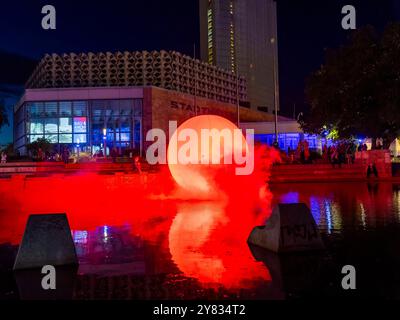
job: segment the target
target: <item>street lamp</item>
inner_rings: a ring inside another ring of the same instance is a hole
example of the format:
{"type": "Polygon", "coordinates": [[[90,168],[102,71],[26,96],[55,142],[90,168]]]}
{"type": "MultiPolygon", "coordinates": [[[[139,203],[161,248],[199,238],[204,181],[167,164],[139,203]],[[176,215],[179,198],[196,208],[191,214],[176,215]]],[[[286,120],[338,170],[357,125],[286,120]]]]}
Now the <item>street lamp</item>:
{"type": "Polygon", "coordinates": [[[79,162],[80,152],[80,139],[77,139],[77,162],[79,162]]]}
{"type": "Polygon", "coordinates": [[[107,128],[103,128],[103,133],[104,149],[104,157],[108,156],[107,155],[107,146],[106,142],[107,134],[107,128]]]}
{"type": "Polygon", "coordinates": [[[277,72],[276,63],[276,51],[274,45],[275,47],[276,40],[273,36],[270,40],[271,45],[272,45],[273,64],[273,68],[274,88],[274,100],[275,108],[274,106],[275,120],[275,139],[274,143],[277,147],[279,145],[278,142],[278,118],[279,98],[279,89],[277,72]]]}

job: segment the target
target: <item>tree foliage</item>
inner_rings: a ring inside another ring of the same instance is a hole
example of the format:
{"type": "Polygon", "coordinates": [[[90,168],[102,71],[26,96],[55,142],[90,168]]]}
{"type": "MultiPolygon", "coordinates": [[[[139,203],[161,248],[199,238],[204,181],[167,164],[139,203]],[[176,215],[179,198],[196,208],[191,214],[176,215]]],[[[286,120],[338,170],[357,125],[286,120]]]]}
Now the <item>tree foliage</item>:
{"type": "Polygon", "coordinates": [[[387,145],[399,135],[400,121],[400,23],[390,23],[380,37],[373,27],[368,26],[358,30],[352,35],[348,44],[337,49],[327,50],[325,63],[306,80],[306,96],[311,108],[309,114],[302,119],[301,126],[306,132],[320,134],[326,130],[337,130],[339,138],[349,138],[360,135],[373,138],[382,137],[387,145]]]}
{"type": "Polygon", "coordinates": [[[49,152],[52,150],[52,146],[50,141],[48,139],[44,138],[38,138],[37,140],[28,144],[27,147],[28,152],[30,152],[33,157],[37,157],[39,153],[39,150],[41,150],[44,154],[49,152]]]}

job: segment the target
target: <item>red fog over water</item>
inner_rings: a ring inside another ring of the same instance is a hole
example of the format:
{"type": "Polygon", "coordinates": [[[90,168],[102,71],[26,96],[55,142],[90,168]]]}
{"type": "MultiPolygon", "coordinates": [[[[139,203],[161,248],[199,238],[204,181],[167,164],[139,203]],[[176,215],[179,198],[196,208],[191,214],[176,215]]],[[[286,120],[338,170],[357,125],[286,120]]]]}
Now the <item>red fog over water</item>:
{"type": "Polygon", "coordinates": [[[129,225],[133,235],[137,235],[148,241],[163,240],[163,246],[168,247],[172,260],[184,275],[195,278],[202,284],[221,284],[227,287],[245,287],[249,281],[259,279],[270,280],[269,272],[263,264],[255,261],[249,250],[246,240],[253,227],[263,223],[270,213],[271,194],[267,187],[270,165],[279,158],[275,150],[257,146],[255,150],[255,167],[252,175],[238,176],[234,174],[234,165],[224,165],[213,172],[212,177],[215,188],[209,195],[201,194],[182,188],[175,182],[166,166],[162,167],[158,174],[127,174],[105,175],[82,173],[73,176],[55,175],[49,177],[24,179],[19,176],[0,180],[0,244],[7,242],[18,244],[21,240],[24,228],[29,214],[47,213],[66,213],[72,230],[93,230],[100,225],[114,226],[129,225]]]}

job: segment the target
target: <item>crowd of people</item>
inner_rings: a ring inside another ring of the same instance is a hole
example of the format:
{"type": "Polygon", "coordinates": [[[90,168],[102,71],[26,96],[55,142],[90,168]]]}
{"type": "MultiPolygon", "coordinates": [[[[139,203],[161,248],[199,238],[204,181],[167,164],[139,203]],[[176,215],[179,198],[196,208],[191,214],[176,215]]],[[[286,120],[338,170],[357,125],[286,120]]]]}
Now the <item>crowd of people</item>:
{"type": "MultiPolygon", "coordinates": [[[[61,161],[67,164],[70,162],[70,157],[71,153],[68,147],[64,147],[61,154],[57,152],[52,154],[50,154],[44,157],[41,155],[43,154],[39,149],[38,155],[39,153],[38,160],[41,161],[47,160],[54,161],[61,161]]],[[[142,172],[141,161],[140,157],[134,154],[133,150],[128,150],[129,152],[124,154],[124,156],[128,156],[133,160],[134,170],[140,173],[142,172]]],[[[117,148],[112,148],[109,155],[113,163],[117,163],[117,158],[121,156],[117,148]]],[[[92,158],[104,158],[104,154],[103,149],[98,149],[92,156],[92,158]]]]}
{"type": "Polygon", "coordinates": [[[309,144],[307,140],[303,140],[298,143],[297,148],[293,151],[289,146],[287,154],[291,163],[299,162],[305,164],[303,163],[308,163],[311,161],[309,144]]]}
{"type": "MultiPolygon", "coordinates": [[[[334,168],[337,164],[339,167],[343,164],[354,164],[355,160],[355,154],[357,150],[356,144],[352,141],[344,141],[330,146],[324,145],[322,151],[322,158],[325,163],[331,163],[334,168]]],[[[367,146],[363,144],[362,148],[366,150],[367,146]]]]}
{"type": "MultiPolygon", "coordinates": [[[[303,140],[298,143],[296,150],[289,147],[287,153],[287,162],[292,163],[299,163],[303,164],[314,163],[330,163],[334,167],[339,166],[340,168],[342,164],[354,164],[357,152],[367,151],[368,149],[367,145],[362,143],[356,144],[355,141],[340,141],[334,144],[326,145],[328,144],[323,145],[322,151],[318,152],[315,150],[310,150],[309,144],[307,140],[303,140]]],[[[377,145],[376,149],[382,149],[382,145],[378,144],[377,145]]]]}
{"type": "MultiPolygon", "coordinates": [[[[283,162],[290,163],[299,163],[303,164],[320,163],[329,163],[334,167],[340,167],[344,164],[355,164],[356,152],[368,151],[368,146],[364,143],[360,143],[356,144],[354,140],[344,141],[340,141],[330,145],[324,144],[320,152],[310,148],[308,141],[305,139],[300,141],[295,149],[288,148],[287,153],[280,150],[283,162]]],[[[34,158],[38,161],[61,161],[66,164],[70,163],[71,151],[66,145],[58,152],[45,152],[40,148],[36,151],[34,158]]],[[[142,172],[140,159],[137,155],[137,151],[130,149],[125,150],[121,155],[117,148],[113,147],[108,154],[114,164],[117,162],[117,158],[122,157],[132,159],[135,171],[142,172]]],[[[104,150],[100,148],[93,155],[89,155],[90,159],[99,158],[105,158],[104,150]]],[[[0,157],[1,164],[7,163],[7,154],[2,150],[0,157]]],[[[383,149],[383,144],[378,140],[374,149],[383,149]]],[[[375,174],[376,169],[372,167],[369,170],[369,174],[375,174]]],[[[278,146],[274,146],[278,149],[278,146]]]]}

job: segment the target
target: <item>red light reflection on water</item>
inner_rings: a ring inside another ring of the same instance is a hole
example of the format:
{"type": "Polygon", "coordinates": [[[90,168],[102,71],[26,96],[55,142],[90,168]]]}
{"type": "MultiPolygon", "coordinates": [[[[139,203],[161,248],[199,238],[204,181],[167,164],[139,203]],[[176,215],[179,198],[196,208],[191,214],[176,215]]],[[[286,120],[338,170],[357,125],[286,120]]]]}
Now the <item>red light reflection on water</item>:
{"type": "Polygon", "coordinates": [[[264,266],[254,263],[254,259],[248,249],[246,242],[247,234],[242,232],[242,225],[250,227],[250,219],[232,222],[227,215],[220,203],[203,203],[199,204],[183,204],[178,206],[178,213],[174,218],[169,233],[169,246],[173,261],[179,266],[180,270],[190,277],[194,277],[205,283],[217,283],[222,284],[226,287],[243,287],[245,283],[259,279],[270,280],[269,272],[264,266]]]}
{"type": "MultiPolygon", "coordinates": [[[[116,226],[129,225],[132,235],[139,236],[145,241],[162,242],[159,250],[169,250],[171,259],[185,276],[195,278],[204,285],[222,285],[229,288],[244,288],[257,279],[270,280],[270,275],[265,266],[254,260],[247,246],[246,240],[251,228],[264,221],[268,214],[271,195],[265,187],[266,174],[261,172],[268,163],[263,162],[256,163],[255,175],[236,177],[224,174],[215,177],[222,192],[210,202],[198,199],[178,189],[167,169],[163,168],[160,173],[140,176],[136,174],[109,175],[83,174],[71,176],[55,175],[48,177],[24,179],[18,176],[0,180],[0,243],[10,242],[14,244],[19,244],[29,214],[66,212],[72,230],[94,230],[101,225],[116,226]]],[[[261,148],[257,153],[257,157],[265,156],[266,150],[261,148]]]]}

